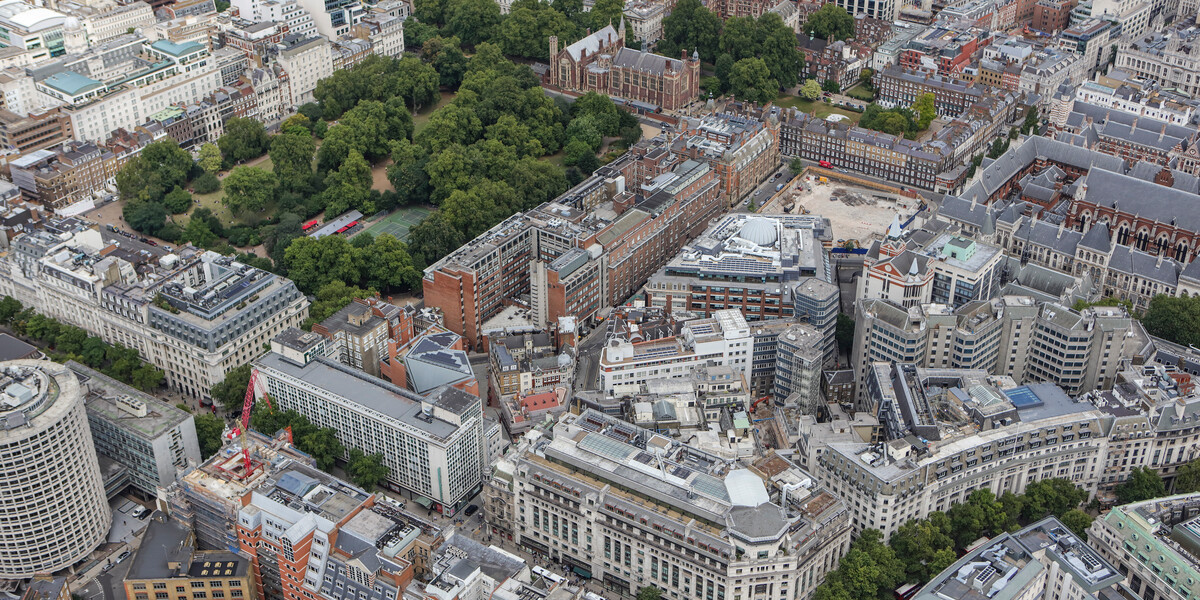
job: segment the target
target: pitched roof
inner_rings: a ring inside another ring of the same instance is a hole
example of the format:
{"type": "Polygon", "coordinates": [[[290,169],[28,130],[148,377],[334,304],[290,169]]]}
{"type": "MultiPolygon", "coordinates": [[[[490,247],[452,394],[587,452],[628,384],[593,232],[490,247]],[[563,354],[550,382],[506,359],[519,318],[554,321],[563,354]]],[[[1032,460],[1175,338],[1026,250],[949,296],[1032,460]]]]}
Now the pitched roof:
{"type": "Polygon", "coordinates": [[[1080,242],[1080,246],[1101,252],[1106,253],[1112,249],[1111,236],[1107,223],[1102,222],[1091,227],[1084,235],[1080,242]]]}
{"type": "Polygon", "coordinates": [[[589,55],[597,53],[603,48],[612,45],[619,37],[618,32],[614,29],[612,25],[608,25],[603,28],[566,47],[565,51],[570,55],[573,60],[578,61],[585,54],[589,55]]]}

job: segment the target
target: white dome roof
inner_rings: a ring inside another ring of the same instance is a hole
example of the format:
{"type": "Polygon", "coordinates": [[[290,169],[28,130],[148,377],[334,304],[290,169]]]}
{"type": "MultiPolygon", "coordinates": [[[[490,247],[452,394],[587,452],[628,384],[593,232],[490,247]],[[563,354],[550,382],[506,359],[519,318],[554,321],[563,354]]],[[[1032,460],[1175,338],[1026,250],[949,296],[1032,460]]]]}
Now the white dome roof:
{"type": "Polygon", "coordinates": [[[739,237],[763,247],[772,246],[776,243],[778,236],[775,222],[762,218],[751,218],[744,224],[739,233],[739,237]]]}
{"type": "Polygon", "coordinates": [[[769,494],[762,479],[747,469],[733,469],[727,474],[724,482],[732,505],[739,506],[755,507],[770,502],[769,494]]]}

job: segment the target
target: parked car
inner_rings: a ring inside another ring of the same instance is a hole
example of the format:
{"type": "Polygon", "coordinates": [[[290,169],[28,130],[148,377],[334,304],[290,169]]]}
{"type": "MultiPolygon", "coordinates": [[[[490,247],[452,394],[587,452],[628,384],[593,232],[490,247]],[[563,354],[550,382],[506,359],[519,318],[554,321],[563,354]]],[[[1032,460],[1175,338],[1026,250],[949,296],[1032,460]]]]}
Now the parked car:
{"type": "Polygon", "coordinates": [[[474,513],[478,511],[479,507],[473,504],[465,508],[464,515],[468,517],[472,516],[474,513]]]}

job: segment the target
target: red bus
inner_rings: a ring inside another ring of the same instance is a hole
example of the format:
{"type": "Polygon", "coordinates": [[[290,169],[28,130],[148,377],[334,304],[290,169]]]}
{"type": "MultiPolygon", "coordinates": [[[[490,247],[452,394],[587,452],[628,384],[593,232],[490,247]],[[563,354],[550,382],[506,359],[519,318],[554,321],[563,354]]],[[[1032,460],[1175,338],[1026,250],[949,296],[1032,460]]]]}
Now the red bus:
{"type": "Polygon", "coordinates": [[[314,219],[308,222],[307,222],[302,225],[302,231],[307,232],[309,231],[318,225],[319,221],[318,219],[314,219]]]}
{"type": "Polygon", "coordinates": [[[833,168],[833,164],[826,160],[820,160],[818,163],[820,167],[830,169],[828,168],[833,168]]]}

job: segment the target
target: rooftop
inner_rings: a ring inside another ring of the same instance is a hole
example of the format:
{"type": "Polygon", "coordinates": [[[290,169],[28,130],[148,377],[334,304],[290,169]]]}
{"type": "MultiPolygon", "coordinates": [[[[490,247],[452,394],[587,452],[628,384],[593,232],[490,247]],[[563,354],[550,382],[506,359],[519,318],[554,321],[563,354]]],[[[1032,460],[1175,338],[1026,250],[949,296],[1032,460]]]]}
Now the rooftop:
{"type": "Polygon", "coordinates": [[[356,405],[421,431],[437,439],[444,440],[452,437],[460,430],[457,425],[425,413],[422,407],[423,399],[410,391],[321,357],[302,365],[294,363],[277,353],[269,353],[255,362],[263,367],[276,370],[296,379],[327,395],[340,398],[348,405],[356,405]]]}
{"type": "Polygon", "coordinates": [[[74,361],[66,363],[75,374],[85,392],[86,407],[89,415],[112,422],[123,430],[151,441],[185,421],[191,418],[191,414],[174,406],[117,381],[74,361]]]}

